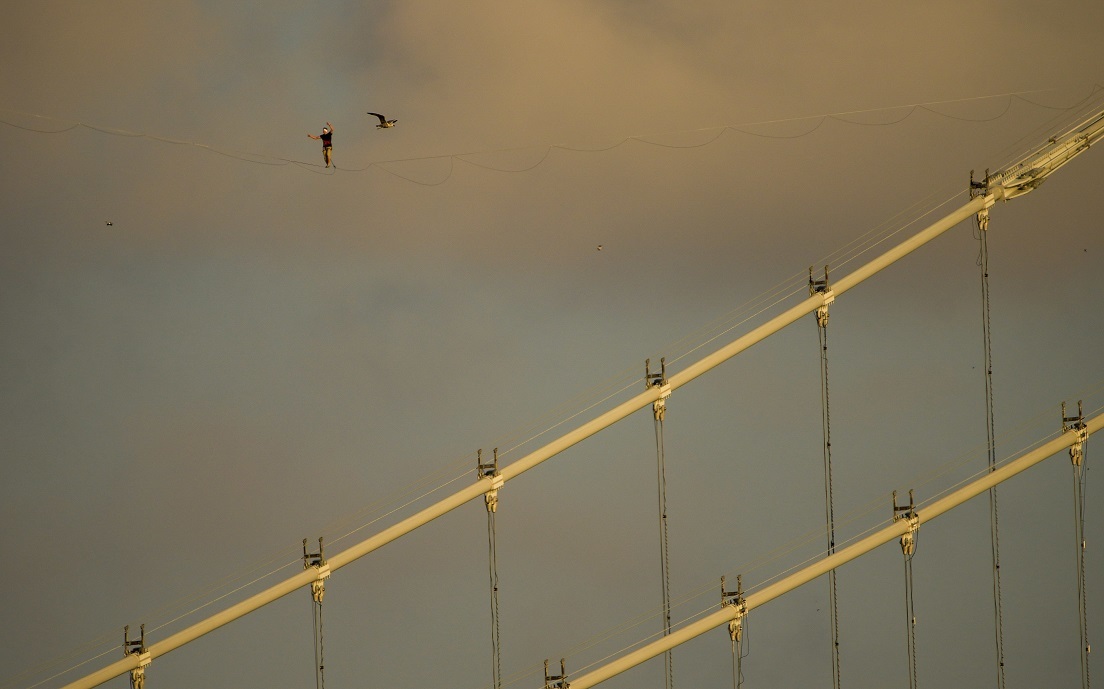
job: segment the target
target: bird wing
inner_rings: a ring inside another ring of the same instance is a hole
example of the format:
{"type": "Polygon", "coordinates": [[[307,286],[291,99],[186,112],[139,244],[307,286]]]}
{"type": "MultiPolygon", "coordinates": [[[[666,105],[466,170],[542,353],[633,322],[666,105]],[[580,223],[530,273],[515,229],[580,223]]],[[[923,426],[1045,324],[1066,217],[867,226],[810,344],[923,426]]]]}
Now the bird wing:
{"type": "Polygon", "coordinates": [[[379,119],[381,124],[385,124],[386,120],[384,116],[380,114],[372,112],[368,112],[367,114],[372,115],[378,118],[379,119]]]}

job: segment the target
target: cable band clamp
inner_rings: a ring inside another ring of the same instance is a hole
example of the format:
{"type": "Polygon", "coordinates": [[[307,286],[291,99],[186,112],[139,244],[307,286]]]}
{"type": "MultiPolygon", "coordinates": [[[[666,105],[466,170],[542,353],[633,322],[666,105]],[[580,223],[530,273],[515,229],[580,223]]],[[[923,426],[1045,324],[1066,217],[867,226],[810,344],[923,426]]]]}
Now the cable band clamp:
{"type": "Polygon", "coordinates": [[[672,389],[666,375],[665,361],[665,357],[660,359],[661,365],[659,373],[652,373],[650,369],[650,359],[646,359],[645,366],[645,383],[646,389],[650,390],[655,388],[659,388],[659,397],[652,403],[654,417],[658,421],[663,421],[665,414],[666,400],[670,397],[672,389]]]}
{"type": "Polygon", "coordinates": [[[1078,400],[1078,412],[1076,416],[1066,416],[1066,406],[1064,401],[1061,406],[1062,412],[1062,429],[1063,433],[1072,431],[1076,433],[1076,439],[1069,449],[1072,465],[1081,467],[1084,456],[1084,445],[1088,440],[1087,426],[1084,420],[1082,400],[1078,400]]]}
{"type": "Polygon", "coordinates": [[[331,573],[330,568],[324,557],[323,537],[319,537],[319,551],[316,553],[308,553],[307,548],[307,539],[303,538],[303,557],[304,569],[316,568],[316,579],[311,582],[311,592],[313,600],[317,603],[321,605],[325,591],[325,579],[329,577],[331,573]]]}
{"type": "Polygon", "coordinates": [[[915,554],[916,540],[915,536],[920,524],[920,519],[915,509],[913,490],[909,490],[909,501],[907,505],[897,506],[897,490],[892,493],[894,516],[893,521],[908,520],[908,530],[901,536],[900,541],[903,553],[906,557],[915,554]]]}
{"type": "Polygon", "coordinates": [[[725,587],[725,577],[721,576],[721,607],[732,607],[736,608],[734,618],[730,620],[728,626],[730,637],[733,642],[740,642],[742,635],[742,623],[747,614],[747,608],[742,586],[742,575],[737,575],[737,590],[733,592],[727,591],[725,587]]]}
{"type": "MultiPolygon", "coordinates": [[[[971,198],[975,198],[988,196],[990,187],[990,172],[987,168],[985,172],[985,177],[983,181],[974,181],[974,172],[972,169],[970,173],[969,193],[971,198]]],[[[976,213],[979,231],[984,232],[987,230],[989,219],[989,208],[984,208],[976,213]]]]}
{"type": "Polygon", "coordinates": [[[829,284],[828,276],[829,268],[826,264],[824,267],[824,279],[813,279],[813,269],[810,265],[809,272],[809,296],[822,295],[822,305],[816,308],[816,315],[817,323],[820,328],[826,328],[828,320],[828,306],[835,301],[835,296],[829,284]]]}
{"type": "Polygon", "coordinates": [[[140,627],[140,635],[138,639],[129,639],[129,625],[124,627],[124,640],[123,649],[126,656],[137,655],[138,665],[130,670],[130,678],[132,689],[143,689],[145,677],[145,668],[151,663],[152,657],[145,645],[144,623],[140,627]]]}
{"type": "Polygon", "coordinates": [[[560,675],[550,675],[548,670],[549,660],[545,658],[544,665],[544,672],[545,678],[544,689],[569,689],[569,685],[565,668],[565,659],[561,658],[560,663],[560,675]]]}
{"type": "Polygon", "coordinates": [[[490,483],[490,487],[484,494],[486,506],[489,512],[496,512],[498,503],[498,490],[504,486],[505,480],[498,471],[498,448],[494,448],[493,453],[493,461],[490,463],[483,463],[482,458],[482,449],[477,450],[477,475],[480,480],[487,479],[490,483]]]}

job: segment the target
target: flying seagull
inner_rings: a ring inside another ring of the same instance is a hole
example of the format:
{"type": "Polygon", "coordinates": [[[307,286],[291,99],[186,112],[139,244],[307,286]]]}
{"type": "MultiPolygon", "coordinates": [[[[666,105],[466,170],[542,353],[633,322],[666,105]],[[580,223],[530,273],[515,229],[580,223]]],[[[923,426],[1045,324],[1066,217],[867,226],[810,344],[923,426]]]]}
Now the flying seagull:
{"type": "Polygon", "coordinates": [[[113,224],[113,222],[109,220],[106,220],[105,222],[106,226],[112,226],[113,224]]]}
{"type": "Polygon", "coordinates": [[[378,118],[381,123],[375,126],[378,128],[391,128],[397,123],[397,119],[386,119],[384,115],[372,112],[368,112],[367,114],[372,115],[378,118]]]}

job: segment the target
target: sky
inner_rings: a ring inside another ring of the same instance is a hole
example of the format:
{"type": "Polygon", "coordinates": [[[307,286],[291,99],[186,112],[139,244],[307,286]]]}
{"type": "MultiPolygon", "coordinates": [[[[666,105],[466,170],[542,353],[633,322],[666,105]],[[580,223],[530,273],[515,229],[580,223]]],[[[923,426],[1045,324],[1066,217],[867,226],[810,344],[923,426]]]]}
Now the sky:
{"type": "MultiPolygon", "coordinates": [[[[676,372],[805,296],[809,266],[839,277],[966,201],[970,170],[1001,169],[1104,103],[1104,4],[1078,0],[1051,2],[579,2],[45,2],[6,7],[0,40],[0,450],[2,462],[0,689],[53,689],[120,658],[124,625],[145,625],[150,644],[300,570],[303,537],[338,552],[474,480],[477,448],[507,464],[642,389],[645,359],[676,372]],[[324,169],[317,134],[333,124],[335,169],[324,169]],[[369,110],[399,121],[382,131],[369,110]]],[[[976,226],[967,221],[835,301],[827,330],[836,542],[845,542],[891,519],[891,492],[913,489],[921,505],[987,467],[982,282],[976,226]]],[[[817,328],[810,315],[674,393],[662,428],[674,620],[715,609],[722,574],[753,590],[825,550],[822,405],[817,328]]],[[[656,429],[646,409],[506,484],[495,519],[502,675],[511,687],[541,687],[546,657],[577,676],[661,631],[656,429]]],[[[1090,149],[1030,194],[993,207],[987,238],[996,456],[1010,459],[1059,430],[1061,401],[1097,414],[1104,405],[1103,154],[1090,149]]],[[[331,689],[492,686],[487,512],[479,499],[332,574],[324,603],[324,677],[331,689]]],[[[1071,463],[1060,455],[1001,486],[998,501],[1005,670],[1008,685],[1076,685],[1080,674],[1071,463]]],[[[919,682],[943,686],[983,686],[997,675],[989,505],[983,497],[922,527],[913,564],[919,682]]],[[[151,663],[146,688],[302,688],[316,681],[310,594],[301,590],[151,663]]],[[[869,688],[907,681],[903,556],[892,543],[838,570],[841,684],[869,688]]],[[[828,590],[823,577],[749,616],[746,686],[828,684],[831,673],[828,590]]],[[[730,638],[719,629],[674,650],[676,687],[732,684],[730,638]]],[[[1091,479],[1085,497],[1089,640],[1099,635],[1102,505],[1091,479]]],[[[665,686],[660,659],[608,681],[607,687],[665,686]]]]}

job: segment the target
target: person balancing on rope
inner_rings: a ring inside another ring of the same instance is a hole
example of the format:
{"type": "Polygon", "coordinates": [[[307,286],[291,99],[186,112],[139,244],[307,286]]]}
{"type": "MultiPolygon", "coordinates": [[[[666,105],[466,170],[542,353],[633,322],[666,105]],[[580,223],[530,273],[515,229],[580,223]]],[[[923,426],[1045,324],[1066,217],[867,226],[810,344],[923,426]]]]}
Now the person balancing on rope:
{"type": "Polygon", "coordinates": [[[320,135],[315,135],[308,133],[309,138],[322,141],[323,153],[326,168],[330,168],[332,155],[332,143],[333,127],[331,123],[327,122],[320,135]]]}

